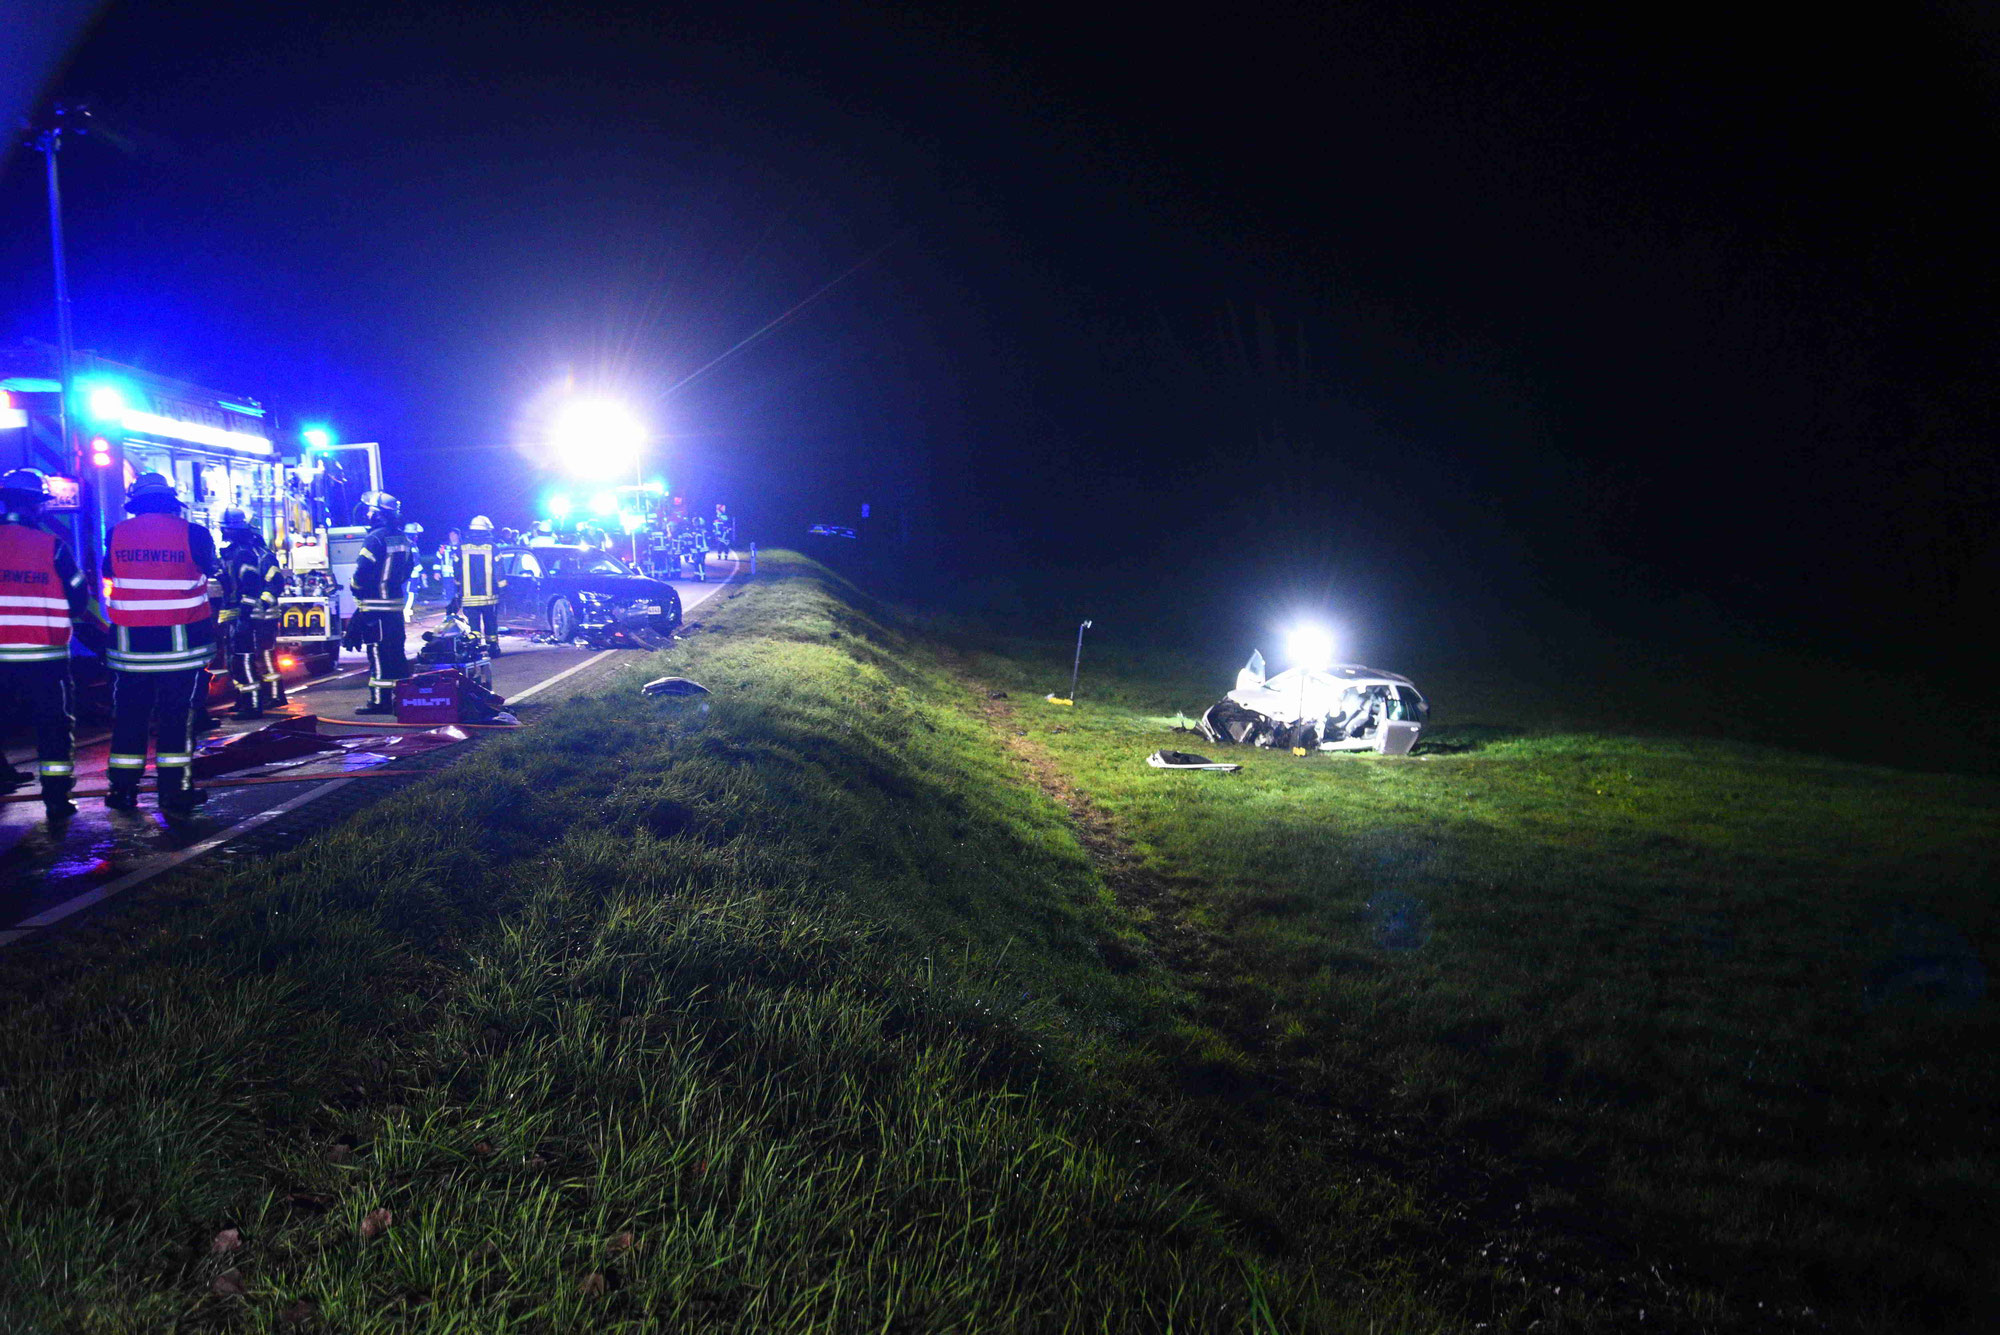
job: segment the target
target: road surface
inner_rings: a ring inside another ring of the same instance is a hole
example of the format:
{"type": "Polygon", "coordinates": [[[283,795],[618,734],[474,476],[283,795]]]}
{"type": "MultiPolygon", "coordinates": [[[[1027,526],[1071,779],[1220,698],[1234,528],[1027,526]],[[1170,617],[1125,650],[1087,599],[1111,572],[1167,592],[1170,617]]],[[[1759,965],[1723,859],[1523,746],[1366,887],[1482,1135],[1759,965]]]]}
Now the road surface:
{"type": "MultiPolygon", "coordinates": [[[[198,858],[224,856],[293,841],[408,780],[365,776],[372,769],[403,771],[437,768],[478,743],[474,740],[405,761],[357,764],[343,759],[313,764],[310,779],[261,779],[225,787],[230,775],[203,782],[211,797],[195,819],[168,824],[146,792],[137,812],[109,812],[97,796],[78,797],[78,814],[58,828],[48,826],[33,785],[0,803],[0,948],[78,920],[146,880],[198,858]]],[[[637,652],[536,644],[520,637],[502,635],[502,653],[494,662],[494,686],[526,726],[547,705],[591,689],[637,652]]],[[[290,713],[319,715],[322,733],[335,736],[390,736],[388,729],[338,726],[324,720],[352,719],[365,698],[366,665],[360,654],[345,654],[333,674],[292,688],[290,713]]],[[[77,789],[101,792],[104,786],[109,732],[85,727],[77,738],[77,789]]],[[[718,562],[722,578],[703,583],[674,580],[686,616],[736,578],[729,562],[718,562]]],[[[222,735],[251,731],[272,720],[238,721],[222,717],[222,735]]],[[[7,753],[18,767],[33,770],[33,747],[15,747],[7,753]]],[[[410,636],[435,619],[434,613],[419,618],[410,636]]]]}

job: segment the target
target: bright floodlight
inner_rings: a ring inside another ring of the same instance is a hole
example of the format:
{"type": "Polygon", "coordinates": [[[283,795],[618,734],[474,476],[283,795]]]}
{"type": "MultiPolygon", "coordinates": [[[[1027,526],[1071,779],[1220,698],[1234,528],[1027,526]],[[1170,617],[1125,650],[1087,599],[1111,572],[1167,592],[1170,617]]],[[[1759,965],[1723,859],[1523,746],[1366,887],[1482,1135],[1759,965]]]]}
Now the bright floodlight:
{"type": "Polygon", "coordinates": [[[630,410],[609,400],[583,399],[567,403],[558,411],[549,437],[559,464],[576,476],[589,479],[608,479],[629,473],[636,466],[647,437],[644,426],[630,410]]]}
{"type": "Polygon", "coordinates": [[[615,493],[607,491],[598,493],[591,498],[590,507],[594,516],[608,518],[618,513],[618,501],[615,493]]]}
{"type": "Polygon", "coordinates": [[[111,386],[102,386],[91,391],[87,399],[90,416],[99,421],[116,421],[123,417],[126,407],[126,402],[120,390],[111,386]]]}
{"type": "Polygon", "coordinates": [[[301,433],[302,440],[310,450],[326,450],[333,442],[332,432],[326,426],[311,426],[305,428],[301,433]]]}
{"type": "Polygon", "coordinates": [[[548,498],[547,509],[551,517],[557,520],[567,519],[572,509],[572,502],[566,494],[560,493],[554,493],[548,498]]]}
{"type": "Polygon", "coordinates": [[[1287,638],[1288,653],[1293,666],[1315,669],[1324,669],[1332,663],[1335,650],[1334,638],[1325,628],[1312,626],[1295,628],[1287,638]]]}

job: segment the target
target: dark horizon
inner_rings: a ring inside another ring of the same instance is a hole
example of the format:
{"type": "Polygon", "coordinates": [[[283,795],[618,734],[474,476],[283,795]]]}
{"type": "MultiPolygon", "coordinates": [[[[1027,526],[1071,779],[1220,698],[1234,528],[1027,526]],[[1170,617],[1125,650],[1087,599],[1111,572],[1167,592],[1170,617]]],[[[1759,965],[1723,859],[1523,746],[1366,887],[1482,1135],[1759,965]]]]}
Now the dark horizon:
{"type": "MultiPolygon", "coordinates": [[[[385,442],[391,485],[435,532],[477,511],[518,513],[546,483],[506,447],[526,402],[565,371],[632,395],[666,435],[665,471],[700,503],[726,499],[766,545],[791,545],[808,521],[911,513],[925,553],[963,580],[1067,568],[1137,588],[1183,580],[1196,601],[1251,578],[1347,617],[1507,623],[1543,601],[1614,622],[1649,604],[1706,606],[1761,633],[1867,657],[1951,658],[1949,630],[1995,595],[1993,403],[1994,196],[1974,167],[1994,150],[1996,27],[1970,8],[1924,7],[1891,31],[1605,26],[1580,18],[1270,8],[1197,34],[1159,23],[855,5],[803,15],[754,5],[656,18],[610,5],[554,20],[523,7],[419,5],[397,15],[108,5],[44,92],[91,103],[101,132],[63,156],[78,344],[385,442]],[[852,274],[763,338],[668,398],[661,392],[857,264],[852,274]]],[[[0,178],[0,337],[49,337],[52,322],[39,158],[17,147],[0,178]]]]}

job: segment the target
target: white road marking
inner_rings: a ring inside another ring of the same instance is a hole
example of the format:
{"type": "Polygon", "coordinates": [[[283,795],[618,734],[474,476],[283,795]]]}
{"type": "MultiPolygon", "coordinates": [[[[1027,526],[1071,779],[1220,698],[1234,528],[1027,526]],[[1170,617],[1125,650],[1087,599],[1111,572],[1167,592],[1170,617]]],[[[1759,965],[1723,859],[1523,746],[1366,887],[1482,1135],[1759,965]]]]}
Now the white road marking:
{"type": "Polygon", "coordinates": [[[160,858],[146,866],[75,897],[19,923],[13,931],[0,933],[0,945],[8,944],[33,931],[50,926],[107,898],[202,854],[303,804],[320,795],[346,785],[354,780],[342,778],[320,785],[305,793],[298,794],[275,807],[242,820],[206,840],[160,858]]]}
{"type": "Polygon", "coordinates": [[[524,690],[506,698],[510,706],[528,698],[578,672],[618,652],[618,650],[604,650],[583,661],[568,668],[524,690]]]}

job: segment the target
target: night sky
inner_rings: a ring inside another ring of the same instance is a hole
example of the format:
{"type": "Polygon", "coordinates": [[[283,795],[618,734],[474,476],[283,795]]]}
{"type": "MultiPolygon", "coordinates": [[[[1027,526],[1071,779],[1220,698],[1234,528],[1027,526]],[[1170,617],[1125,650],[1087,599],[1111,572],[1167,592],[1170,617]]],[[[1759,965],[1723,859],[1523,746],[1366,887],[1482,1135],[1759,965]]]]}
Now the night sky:
{"type": "MultiPolygon", "coordinates": [[[[392,487],[432,527],[481,511],[517,521],[546,482],[511,448],[532,398],[567,373],[633,398],[663,433],[664,472],[703,504],[727,499],[767,546],[870,503],[907,516],[939,566],[970,582],[1065,568],[1096,582],[1185,591],[1198,610],[1249,584],[1365,619],[1508,619],[1533,604],[1642,623],[1654,607],[1710,609],[1762,632],[1878,657],[1927,653],[1995,598],[1996,153],[2000,28],[1976,8],[1906,6],[1852,26],[1674,9],[1652,20],[1516,7],[1253,6],[1207,12],[825,5],[619,6],[203,6],[109,5],[46,88],[91,101],[106,133],[64,155],[78,343],[386,442],[392,487]],[[673,385],[858,263],[851,275],[751,346],[669,394],[673,385]]],[[[52,336],[39,158],[16,150],[0,180],[0,338],[52,336]]]]}

